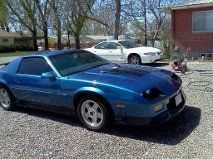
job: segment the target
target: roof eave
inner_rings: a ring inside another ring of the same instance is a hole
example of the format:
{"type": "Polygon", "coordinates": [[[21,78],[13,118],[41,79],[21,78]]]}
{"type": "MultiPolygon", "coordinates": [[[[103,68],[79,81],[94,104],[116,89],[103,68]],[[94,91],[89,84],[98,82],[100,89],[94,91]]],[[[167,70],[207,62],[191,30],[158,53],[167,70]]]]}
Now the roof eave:
{"type": "Polygon", "coordinates": [[[206,4],[201,4],[197,5],[185,6],[179,6],[171,8],[171,10],[177,10],[190,9],[199,8],[208,7],[212,7],[213,5],[213,3],[210,3],[206,4]]]}

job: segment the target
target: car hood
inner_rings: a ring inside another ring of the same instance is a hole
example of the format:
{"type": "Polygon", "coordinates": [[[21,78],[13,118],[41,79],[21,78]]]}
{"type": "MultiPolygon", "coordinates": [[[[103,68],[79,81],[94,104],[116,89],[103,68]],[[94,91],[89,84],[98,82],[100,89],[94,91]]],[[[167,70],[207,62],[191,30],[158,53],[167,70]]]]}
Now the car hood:
{"type": "Polygon", "coordinates": [[[138,92],[144,91],[148,89],[156,87],[166,94],[169,93],[169,94],[175,91],[180,88],[181,84],[181,80],[178,80],[173,77],[173,73],[168,71],[153,67],[135,65],[121,64],[109,64],[107,65],[101,66],[94,68],[78,73],[68,76],[68,78],[87,81],[93,83],[98,86],[99,84],[102,85],[112,86],[118,88],[125,89],[139,93],[138,92]]]}
{"type": "Polygon", "coordinates": [[[144,46],[143,47],[139,47],[127,49],[128,51],[136,53],[141,53],[154,52],[160,52],[160,50],[156,48],[152,47],[148,47],[144,46]]]}

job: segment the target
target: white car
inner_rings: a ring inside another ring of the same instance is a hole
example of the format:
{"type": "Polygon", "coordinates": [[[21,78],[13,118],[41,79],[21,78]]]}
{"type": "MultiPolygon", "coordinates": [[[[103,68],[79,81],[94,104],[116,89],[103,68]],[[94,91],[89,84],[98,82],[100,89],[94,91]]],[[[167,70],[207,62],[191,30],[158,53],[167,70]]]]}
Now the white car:
{"type": "Polygon", "coordinates": [[[133,64],[152,63],[163,58],[163,53],[159,49],[151,47],[144,47],[146,46],[140,47],[138,46],[134,43],[130,41],[124,40],[117,40],[113,41],[106,41],[99,43],[96,45],[90,48],[84,49],[88,51],[89,51],[106,59],[113,62],[126,63],[133,64]]]}

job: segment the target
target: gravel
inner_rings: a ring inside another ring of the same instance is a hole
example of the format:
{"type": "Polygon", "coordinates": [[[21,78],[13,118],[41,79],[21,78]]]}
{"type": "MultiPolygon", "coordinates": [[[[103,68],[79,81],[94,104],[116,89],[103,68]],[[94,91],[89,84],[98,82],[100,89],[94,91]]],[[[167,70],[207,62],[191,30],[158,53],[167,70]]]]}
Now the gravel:
{"type": "MultiPolygon", "coordinates": [[[[187,95],[186,109],[178,116],[172,120],[161,126],[155,127],[124,126],[116,125],[111,129],[105,132],[99,133],[89,131],[82,127],[78,119],[52,113],[20,107],[13,111],[4,111],[0,108],[0,158],[87,158],[212,158],[213,154],[213,107],[213,76],[210,74],[213,73],[213,63],[207,62],[200,63],[196,62],[191,62],[187,64],[191,70],[181,77],[183,80],[183,89],[187,95]],[[205,81],[205,83],[190,83],[196,81],[205,81]]],[[[170,69],[170,66],[163,63],[159,63],[152,66],[170,69]]]]}

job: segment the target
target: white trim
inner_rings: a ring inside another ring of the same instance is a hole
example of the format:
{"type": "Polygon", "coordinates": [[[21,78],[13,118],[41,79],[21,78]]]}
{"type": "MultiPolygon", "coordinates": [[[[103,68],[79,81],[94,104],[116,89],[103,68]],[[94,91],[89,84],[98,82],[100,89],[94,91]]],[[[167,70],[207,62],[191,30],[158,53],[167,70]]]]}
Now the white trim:
{"type": "Polygon", "coordinates": [[[186,6],[178,6],[171,8],[171,10],[175,10],[188,9],[198,8],[205,7],[212,7],[213,5],[213,1],[212,3],[204,4],[194,4],[186,6]]]}

